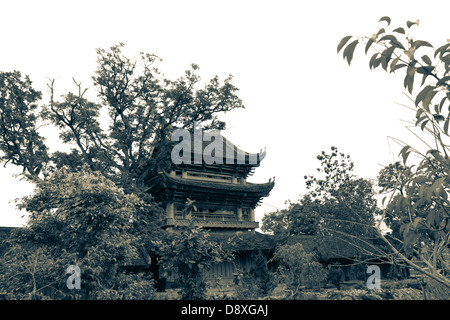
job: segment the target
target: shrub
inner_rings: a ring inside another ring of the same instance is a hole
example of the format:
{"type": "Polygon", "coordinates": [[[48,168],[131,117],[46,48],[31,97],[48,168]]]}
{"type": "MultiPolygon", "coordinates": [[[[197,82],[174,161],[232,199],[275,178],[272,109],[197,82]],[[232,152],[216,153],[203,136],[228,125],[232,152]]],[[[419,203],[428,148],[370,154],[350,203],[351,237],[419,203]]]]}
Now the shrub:
{"type": "MultiPolygon", "coordinates": [[[[150,300],[155,299],[155,294],[156,290],[154,285],[154,281],[151,273],[124,273],[120,272],[115,275],[111,281],[114,284],[109,288],[99,287],[91,292],[91,299],[96,300],[150,300]]],[[[71,298],[76,300],[80,298],[79,294],[75,293],[71,298]]]]}
{"type": "Polygon", "coordinates": [[[335,285],[338,290],[342,289],[341,288],[341,285],[344,280],[344,273],[342,269],[339,265],[330,265],[328,268],[328,280],[334,285],[335,285]]]}
{"type": "Polygon", "coordinates": [[[167,238],[162,241],[155,241],[155,245],[159,248],[162,256],[161,265],[165,270],[172,272],[178,277],[179,284],[181,288],[181,299],[186,300],[202,300],[206,299],[207,284],[204,275],[205,271],[215,264],[230,259],[231,255],[225,252],[218,243],[210,240],[208,231],[192,226],[187,226],[172,230],[167,230],[167,238]]]}
{"type": "Polygon", "coordinates": [[[321,287],[326,283],[327,273],[325,269],[316,259],[313,253],[307,253],[304,249],[302,245],[298,243],[298,244],[280,246],[272,259],[279,262],[279,266],[276,273],[276,278],[286,286],[286,290],[288,294],[288,298],[296,298],[300,296],[302,289],[317,289],[321,287]]]}

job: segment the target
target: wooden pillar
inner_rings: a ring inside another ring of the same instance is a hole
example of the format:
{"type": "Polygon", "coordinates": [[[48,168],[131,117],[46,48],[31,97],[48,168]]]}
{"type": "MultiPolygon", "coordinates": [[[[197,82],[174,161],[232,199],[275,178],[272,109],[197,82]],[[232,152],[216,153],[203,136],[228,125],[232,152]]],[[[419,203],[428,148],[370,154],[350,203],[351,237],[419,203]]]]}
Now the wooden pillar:
{"type": "Polygon", "coordinates": [[[242,208],[240,207],[237,208],[238,221],[243,221],[243,215],[242,208]]]}
{"type": "Polygon", "coordinates": [[[255,211],[252,207],[250,214],[250,221],[253,221],[254,223],[255,219],[255,211]]]}
{"type": "Polygon", "coordinates": [[[166,208],[166,217],[169,219],[173,219],[174,217],[174,203],[170,202],[172,203],[167,203],[166,208]]]}

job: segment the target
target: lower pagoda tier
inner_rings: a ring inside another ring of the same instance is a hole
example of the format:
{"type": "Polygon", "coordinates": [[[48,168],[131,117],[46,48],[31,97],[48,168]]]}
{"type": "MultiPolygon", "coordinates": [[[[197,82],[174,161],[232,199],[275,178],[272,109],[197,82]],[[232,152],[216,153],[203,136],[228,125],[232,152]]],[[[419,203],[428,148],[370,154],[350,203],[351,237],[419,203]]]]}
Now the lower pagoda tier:
{"type": "Polygon", "coordinates": [[[184,171],[180,172],[172,171],[170,173],[160,172],[149,181],[149,189],[154,197],[165,206],[166,212],[165,226],[182,226],[193,225],[208,228],[220,229],[224,228],[243,229],[255,229],[259,227],[259,223],[255,221],[255,208],[260,202],[262,198],[267,196],[274,186],[274,180],[261,184],[250,183],[243,179],[237,179],[231,176],[184,171]]]}

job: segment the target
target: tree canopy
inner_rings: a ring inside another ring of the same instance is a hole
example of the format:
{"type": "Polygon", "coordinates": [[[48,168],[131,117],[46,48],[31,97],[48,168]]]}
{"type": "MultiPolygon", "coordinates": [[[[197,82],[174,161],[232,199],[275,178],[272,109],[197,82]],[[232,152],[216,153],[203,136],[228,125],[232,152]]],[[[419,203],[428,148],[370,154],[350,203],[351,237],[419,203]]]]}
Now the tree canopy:
{"type": "MultiPolygon", "coordinates": [[[[199,122],[205,129],[225,129],[225,123],[219,118],[220,113],[243,107],[242,101],[237,95],[238,90],[232,83],[232,75],[220,82],[218,75],[202,84],[197,65],[193,64],[176,80],[167,79],[156,65],[162,60],[153,54],[142,53],[134,60],[123,55],[124,44],[120,43],[110,48],[97,50],[97,70],[92,78],[98,99],[93,102],[86,97],[87,90],[74,80],[76,90],[59,96],[55,94],[55,79],[48,82],[50,97],[47,103],[41,103],[42,93],[33,87],[29,76],[22,76],[20,71],[0,72],[0,161],[21,167],[25,178],[34,183],[36,188],[33,194],[22,199],[18,207],[27,210],[30,215],[25,227],[17,230],[10,242],[10,249],[2,259],[2,284],[0,290],[7,292],[13,298],[79,298],[90,299],[135,297],[139,298],[151,296],[152,280],[138,275],[117,274],[118,267],[139,261],[149,265],[149,252],[160,252],[166,239],[161,228],[162,209],[147,192],[145,183],[161,166],[153,151],[166,145],[173,131],[178,128],[190,129],[199,122]],[[60,150],[52,151],[40,129],[43,125],[51,125],[58,130],[61,142],[70,147],[68,152],[60,150]],[[77,265],[81,271],[81,292],[69,292],[65,284],[66,276],[63,271],[70,265],[77,265]]],[[[198,270],[198,265],[205,267],[220,257],[215,247],[210,246],[203,232],[196,230],[197,238],[187,234],[177,240],[179,245],[195,240],[199,251],[204,250],[204,260],[195,262],[195,268],[184,278],[189,286],[197,285],[198,276],[193,283],[189,277],[198,270]]],[[[197,257],[178,255],[176,257],[180,265],[197,257]]],[[[199,287],[188,288],[190,298],[198,291],[203,294],[201,282],[199,287]]]]}
{"type": "Polygon", "coordinates": [[[122,51],[124,44],[120,43],[108,49],[97,49],[97,70],[92,78],[94,86],[98,94],[98,101],[90,101],[85,97],[86,89],[76,82],[76,92],[69,92],[59,97],[55,96],[54,87],[55,80],[49,81],[50,101],[39,105],[42,94],[33,88],[30,78],[17,71],[0,73],[0,139],[1,160],[5,163],[11,163],[22,168],[26,177],[32,181],[43,179],[57,169],[64,168],[77,171],[86,163],[92,171],[100,172],[127,192],[141,192],[145,179],[156,165],[152,153],[155,144],[166,140],[174,128],[192,128],[195,122],[203,123],[204,129],[225,129],[225,123],[219,119],[219,114],[237,108],[243,108],[242,100],[236,95],[238,90],[232,83],[232,75],[228,76],[222,83],[217,76],[207,81],[201,89],[201,79],[198,73],[199,68],[195,63],[178,79],[172,80],[165,77],[155,65],[162,60],[153,54],[141,53],[137,59],[133,60],[123,55],[122,51]],[[58,129],[61,142],[70,146],[70,152],[57,151],[50,153],[45,137],[40,134],[39,127],[45,123],[52,125],[58,129]],[[107,114],[107,119],[100,117],[107,114]]]}
{"type": "Polygon", "coordinates": [[[349,155],[339,152],[338,147],[331,147],[331,154],[324,151],[316,157],[320,162],[320,166],[317,170],[320,176],[304,176],[308,191],[296,202],[290,202],[287,209],[272,213],[264,217],[262,230],[272,232],[277,236],[294,235],[315,235],[318,242],[323,248],[327,247],[330,243],[353,247],[357,251],[364,247],[370,246],[370,242],[373,237],[372,229],[375,223],[375,216],[379,211],[374,197],[375,193],[371,182],[365,179],[355,177],[352,173],[354,164],[349,155]]]}
{"type": "Polygon", "coordinates": [[[75,172],[59,169],[47,179],[38,182],[35,193],[23,199],[20,206],[27,209],[31,214],[25,227],[16,229],[10,241],[10,249],[2,258],[2,289],[11,294],[11,298],[27,298],[40,299],[48,297],[96,299],[103,297],[113,289],[117,291],[118,279],[116,275],[119,266],[143,260],[148,256],[148,244],[157,234],[156,223],[154,228],[142,228],[143,223],[147,225],[162,211],[155,205],[150,205],[132,194],[126,194],[112,182],[100,174],[85,169],[75,172]],[[81,271],[81,292],[73,293],[65,286],[67,277],[63,271],[70,265],[77,265],[81,271]]]}

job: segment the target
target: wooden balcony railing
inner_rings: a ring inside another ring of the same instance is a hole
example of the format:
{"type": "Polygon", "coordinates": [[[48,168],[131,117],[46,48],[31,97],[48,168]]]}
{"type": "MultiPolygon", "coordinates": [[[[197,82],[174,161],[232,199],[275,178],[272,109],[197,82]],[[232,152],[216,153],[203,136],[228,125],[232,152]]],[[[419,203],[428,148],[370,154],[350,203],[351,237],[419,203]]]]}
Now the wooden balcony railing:
{"type": "Polygon", "coordinates": [[[166,226],[188,226],[192,224],[196,226],[216,228],[233,228],[250,229],[254,229],[259,227],[259,222],[251,221],[239,221],[236,219],[225,219],[225,217],[219,218],[216,216],[213,218],[207,218],[207,215],[201,217],[193,215],[191,219],[169,219],[171,218],[166,219],[166,226]]]}

